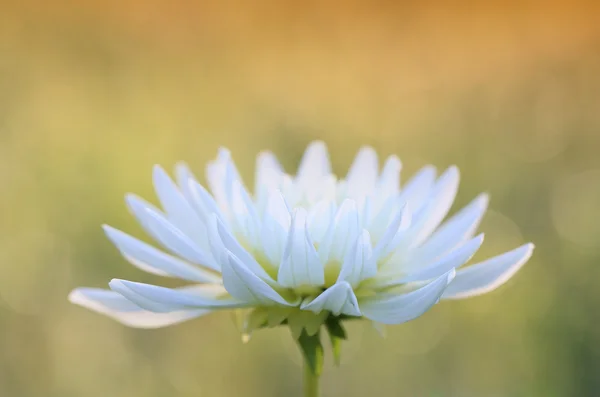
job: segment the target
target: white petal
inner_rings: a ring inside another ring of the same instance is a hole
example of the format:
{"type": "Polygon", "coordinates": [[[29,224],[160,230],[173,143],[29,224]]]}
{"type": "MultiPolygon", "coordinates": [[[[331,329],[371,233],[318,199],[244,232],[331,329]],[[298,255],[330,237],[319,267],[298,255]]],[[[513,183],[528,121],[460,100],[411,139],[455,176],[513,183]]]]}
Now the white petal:
{"type": "Polygon", "coordinates": [[[265,212],[265,216],[262,218],[268,218],[272,220],[278,224],[282,229],[286,230],[290,227],[291,219],[290,210],[281,191],[277,190],[271,190],[269,193],[267,209],[266,207],[265,212]]]}
{"type": "Polygon", "coordinates": [[[240,175],[232,161],[230,152],[227,149],[221,148],[218,153],[218,158],[214,161],[209,163],[206,168],[206,177],[211,190],[220,209],[227,215],[229,215],[229,198],[231,195],[231,189],[233,181],[241,181],[240,175]]]}
{"type": "MultiPolygon", "coordinates": [[[[273,279],[248,251],[242,247],[235,237],[230,232],[224,224],[217,218],[217,231],[221,241],[225,249],[230,252],[250,271],[259,277],[268,280],[273,281],[273,279]]],[[[223,266],[223,262],[228,263],[230,259],[226,259],[221,251],[219,258],[223,266]]]]}
{"type": "Polygon", "coordinates": [[[425,166],[406,183],[401,189],[400,194],[400,198],[404,201],[409,204],[412,211],[415,212],[419,210],[425,202],[426,199],[430,193],[435,181],[436,171],[435,167],[431,166],[425,166]]]}
{"type": "Polygon", "coordinates": [[[367,230],[363,230],[353,248],[348,253],[344,261],[337,282],[346,281],[354,286],[361,282],[363,280],[375,276],[377,272],[377,267],[376,263],[372,258],[372,252],[371,241],[369,233],[367,230]]]}
{"type": "Polygon", "coordinates": [[[246,239],[248,243],[254,246],[258,245],[260,229],[260,223],[257,210],[248,193],[240,181],[234,180],[231,189],[231,193],[229,197],[229,206],[232,216],[232,220],[230,223],[237,233],[236,234],[241,235],[246,239]]]}
{"type": "Polygon", "coordinates": [[[267,194],[269,190],[278,189],[284,172],[282,167],[274,154],[268,151],[264,151],[257,155],[255,177],[255,193],[259,194],[263,191],[267,194]]]}
{"type": "Polygon", "coordinates": [[[310,143],[304,154],[297,172],[297,178],[304,180],[312,180],[320,178],[331,173],[331,168],[327,149],[324,143],[320,141],[315,141],[310,143]]]}
{"type": "Polygon", "coordinates": [[[334,203],[329,200],[322,200],[310,209],[308,220],[310,235],[316,243],[320,243],[324,237],[334,219],[336,208],[334,203]]]}
{"type": "Polygon", "coordinates": [[[423,264],[416,263],[407,276],[400,278],[395,284],[429,280],[438,277],[452,269],[460,267],[470,259],[477,251],[483,242],[484,238],[483,234],[480,235],[465,243],[448,254],[442,257],[433,263],[428,265],[423,268],[423,264]]]}
{"type": "Polygon", "coordinates": [[[349,170],[346,178],[347,196],[353,198],[360,199],[372,192],[376,183],[379,169],[377,154],[373,148],[368,147],[361,148],[349,170]]]}
{"type": "Polygon", "coordinates": [[[221,285],[200,285],[175,289],[157,286],[148,284],[117,279],[113,279],[109,284],[110,288],[144,309],[155,312],[167,312],[176,310],[200,308],[205,309],[236,308],[247,307],[248,303],[233,299],[229,297],[220,299],[226,294],[226,290],[221,285]]]}
{"type": "Polygon", "coordinates": [[[392,155],[387,158],[380,176],[377,182],[377,194],[382,196],[383,198],[397,194],[400,190],[400,173],[402,166],[400,159],[396,155],[392,155]]]}
{"type": "Polygon", "coordinates": [[[401,295],[395,295],[366,297],[360,300],[360,304],[361,310],[364,316],[371,320],[386,324],[398,324],[406,322],[416,318],[423,314],[438,301],[444,290],[452,279],[456,271],[452,270],[417,290],[401,295]]]}
{"type": "Polygon", "coordinates": [[[196,212],[205,225],[208,221],[209,217],[211,213],[216,213],[223,219],[225,219],[214,199],[210,194],[197,180],[186,164],[181,162],[176,165],[175,170],[178,185],[190,205],[196,212]]]}
{"type": "Polygon", "coordinates": [[[301,309],[308,310],[319,313],[325,310],[329,311],[335,315],[345,314],[352,316],[360,316],[361,312],[358,306],[357,300],[350,284],[344,281],[341,281],[328,288],[312,301],[306,301],[301,304],[301,309]]]}
{"type": "Polygon", "coordinates": [[[108,237],[116,246],[127,260],[135,266],[145,271],[162,276],[170,276],[203,283],[217,283],[221,282],[221,278],[218,274],[201,269],[175,257],[165,253],[123,232],[104,224],[103,228],[108,237]]]}
{"type": "Polygon", "coordinates": [[[319,256],[323,264],[334,261],[342,262],[346,253],[350,246],[357,238],[360,228],[359,215],[355,201],[347,198],[341,205],[322,243],[319,247],[319,256]]]}
{"type": "Polygon", "coordinates": [[[127,326],[139,328],[158,328],[176,324],[211,312],[210,310],[200,309],[175,311],[166,313],[156,313],[144,310],[125,298],[117,292],[103,289],[91,288],[77,288],[70,293],[69,297],[69,301],[73,303],[110,317],[127,326]]]}
{"type": "Polygon", "coordinates": [[[159,166],[155,164],[153,172],[153,179],[156,192],[160,202],[167,216],[171,223],[183,232],[201,248],[204,252],[208,252],[207,235],[207,231],[203,220],[184,195],[163,169],[159,166]]]}
{"type": "Polygon", "coordinates": [[[292,221],[289,232],[285,250],[278,274],[278,283],[283,286],[292,288],[304,286],[320,286],[324,284],[324,269],[308,233],[306,222],[307,218],[306,210],[299,208],[294,210],[292,221]]]}
{"type": "Polygon", "coordinates": [[[467,239],[471,238],[478,226],[490,200],[486,194],[482,194],[475,199],[468,205],[457,213],[439,228],[420,246],[416,248],[409,253],[409,261],[425,263],[429,262],[450,251],[467,239]]]}
{"type": "Polygon", "coordinates": [[[219,224],[223,221],[214,214],[212,214],[211,218],[208,223],[209,244],[211,249],[211,253],[217,262],[220,266],[228,260],[229,250],[225,246],[218,232],[219,224]]]}
{"type": "Polygon", "coordinates": [[[483,294],[492,291],[506,282],[526,263],[533,253],[534,245],[530,243],[506,253],[489,259],[483,262],[469,266],[458,271],[455,279],[449,286],[443,296],[444,299],[461,299],[483,294]]]}
{"type": "Polygon", "coordinates": [[[385,232],[376,245],[373,251],[373,259],[376,261],[390,253],[396,246],[400,237],[402,237],[404,232],[410,227],[412,220],[412,214],[408,204],[405,204],[399,211],[385,230],[385,232]]]}
{"type": "Polygon", "coordinates": [[[282,298],[272,287],[250,270],[237,258],[232,253],[222,267],[223,279],[223,283],[228,292],[235,298],[248,303],[259,305],[272,305],[279,304],[289,306],[293,305],[282,298]]]}
{"type": "Polygon", "coordinates": [[[448,169],[438,180],[433,189],[426,205],[417,213],[415,213],[414,221],[411,227],[411,234],[407,241],[411,247],[415,247],[425,240],[438,226],[447,214],[455,198],[458,189],[459,177],[458,168],[453,166],[448,169]]]}
{"type": "Polygon", "coordinates": [[[166,219],[162,213],[150,204],[139,198],[133,195],[127,195],[126,200],[131,211],[141,224],[146,231],[167,248],[191,262],[205,266],[219,272],[219,268],[210,254],[206,253],[191,240],[188,236],[166,219]]]}
{"type": "Polygon", "coordinates": [[[283,196],[279,190],[270,190],[267,205],[262,218],[261,231],[261,248],[273,266],[278,267],[282,259],[285,245],[291,221],[290,213],[283,196]]]}

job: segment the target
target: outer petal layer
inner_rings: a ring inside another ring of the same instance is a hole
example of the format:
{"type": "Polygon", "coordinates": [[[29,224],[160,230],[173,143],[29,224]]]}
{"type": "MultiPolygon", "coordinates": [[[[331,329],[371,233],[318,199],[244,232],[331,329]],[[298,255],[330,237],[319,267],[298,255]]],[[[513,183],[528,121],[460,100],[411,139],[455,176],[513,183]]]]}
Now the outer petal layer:
{"type": "Polygon", "coordinates": [[[518,248],[480,263],[472,265],[458,271],[454,280],[447,288],[442,297],[444,299],[461,299],[483,294],[491,291],[497,288],[509,280],[527,261],[533,253],[534,245],[529,243],[518,248]]]}
{"type": "Polygon", "coordinates": [[[163,313],[156,313],[145,310],[136,305],[118,293],[113,291],[103,289],[91,288],[77,288],[70,293],[68,301],[107,316],[127,326],[138,328],[158,328],[176,324],[212,312],[209,310],[199,309],[175,311],[163,313]]]}
{"type": "Polygon", "coordinates": [[[363,315],[371,320],[385,324],[398,324],[412,320],[422,315],[439,300],[444,290],[454,277],[456,271],[452,270],[428,284],[412,292],[400,295],[389,295],[385,297],[377,296],[361,299],[360,305],[363,315]]]}

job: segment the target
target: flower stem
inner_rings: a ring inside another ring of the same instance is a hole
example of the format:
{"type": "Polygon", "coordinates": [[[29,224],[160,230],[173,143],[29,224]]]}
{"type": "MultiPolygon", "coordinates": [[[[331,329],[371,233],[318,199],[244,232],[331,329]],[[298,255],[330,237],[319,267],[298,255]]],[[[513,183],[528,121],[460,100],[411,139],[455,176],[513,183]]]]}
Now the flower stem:
{"type": "Polygon", "coordinates": [[[308,335],[304,329],[297,341],[301,350],[303,358],[304,384],[304,397],[319,397],[319,378],[321,374],[323,366],[323,347],[320,340],[320,333],[318,332],[313,335],[308,335]]]}
{"type": "Polygon", "coordinates": [[[315,373],[305,358],[304,363],[304,397],[320,397],[319,388],[319,375],[315,373]]]}

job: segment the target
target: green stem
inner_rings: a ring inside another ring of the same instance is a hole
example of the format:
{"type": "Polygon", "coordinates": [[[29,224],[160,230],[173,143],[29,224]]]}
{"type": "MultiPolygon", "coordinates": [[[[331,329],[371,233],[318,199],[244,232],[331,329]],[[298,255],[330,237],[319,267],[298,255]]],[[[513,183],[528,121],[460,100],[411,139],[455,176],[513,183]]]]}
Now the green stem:
{"type": "Polygon", "coordinates": [[[306,359],[304,359],[304,365],[303,363],[304,369],[304,397],[320,397],[319,388],[319,375],[315,374],[313,370],[306,359]]]}

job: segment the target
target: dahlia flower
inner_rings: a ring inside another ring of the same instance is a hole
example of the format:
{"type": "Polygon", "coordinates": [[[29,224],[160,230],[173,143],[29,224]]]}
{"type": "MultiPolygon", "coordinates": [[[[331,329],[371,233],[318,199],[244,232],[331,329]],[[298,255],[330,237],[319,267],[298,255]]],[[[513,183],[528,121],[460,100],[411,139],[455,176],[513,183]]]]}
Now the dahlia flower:
{"type": "Polygon", "coordinates": [[[254,191],[250,191],[241,179],[228,150],[221,148],[216,159],[208,164],[206,174],[209,190],[202,186],[184,163],[176,165],[174,182],[160,166],[154,167],[153,182],[162,210],[134,195],[126,195],[129,209],[145,230],[162,248],[157,248],[110,226],[103,226],[107,236],[131,264],[149,273],[181,279],[190,284],[179,288],[170,288],[119,279],[110,280],[109,289],[77,288],[70,295],[71,302],[106,315],[128,326],[143,328],[163,327],[222,310],[234,310],[243,315],[243,334],[247,336],[259,328],[287,325],[300,344],[314,373],[318,373],[319,333],[323,325],[335,342],[346,337],[341,324],[345,320],[364,318],[377,325],[398,324],[417,318],[441,300],[463,299],[491,291],[507,281],[532,256],[533,244],[527,244],[484,261],[463,267],[482,245],[483,234],[474,235],[489,202],[486,194],[481,195],[443,223],[457,193],[459,174],[457,167],[450,167],[437,178],[435,167],[427,166],[400,187],[401,161],[395,156],[388,157],[380,171],[377,153],[367,146],[359,151],[345,178],[338,178],[332,172],[326,146],[321,142],[314,142],[306,149],[296,175],[286,173],[272,152],[261,152],[257,159],[254,191]]]}

